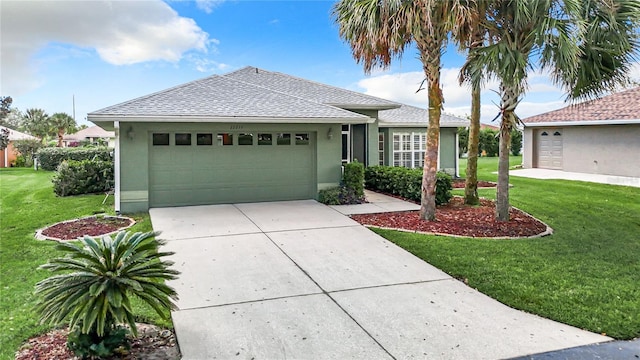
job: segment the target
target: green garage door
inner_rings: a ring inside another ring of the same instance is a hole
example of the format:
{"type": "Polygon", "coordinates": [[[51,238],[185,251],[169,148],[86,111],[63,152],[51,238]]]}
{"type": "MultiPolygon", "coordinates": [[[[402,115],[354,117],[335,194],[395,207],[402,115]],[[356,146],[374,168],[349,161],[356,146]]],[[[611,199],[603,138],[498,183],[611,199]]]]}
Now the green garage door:
{"type": "Polygon", "coordinates": [[[314,198],[316,191],[316,178],[315,173],[316,163],[314,133],[280,132],[229,133],[191,132],[158,132],[150,135],[150,168],[149,191],[151,207],[269,201],[304,199],[314,198]]]}

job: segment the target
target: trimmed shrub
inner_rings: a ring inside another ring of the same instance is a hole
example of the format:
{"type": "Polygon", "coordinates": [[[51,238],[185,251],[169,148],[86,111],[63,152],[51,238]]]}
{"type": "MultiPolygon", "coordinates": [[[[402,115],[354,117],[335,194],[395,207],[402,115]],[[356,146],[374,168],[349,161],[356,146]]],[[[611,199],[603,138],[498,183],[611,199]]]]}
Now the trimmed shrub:
{"type": "MultiPolygon", "coordinates": [[[[417,202],[421,202],[422,182],[422,169],[412,169],[401,167],[377,166],[372,166],[365,169],[365,186],[369,189],[395,195],[417,202]]],[[[443,172],[438,172],[436,178],[436,204],[440,205],[448,203],[452,196],[452,180],[451,176],[443,172]]]]}
{"type": "Polygon", "coordinates": [[[356,204],[360,204],[364,202],[364,196],[358,196],[353,190],[349,189],[344,186],[339,186],[321,190],[320,190],[318,194],[318,201],[326,205],[339,205],[356,204]]]}
{"type": "Polygon", "coordinates": [[[347,189],[351,191],[359,198],[364,197],[364,164],[355,161],[345,165],[344,170],[343,180],[343,184],[347,189]]]}
{"type": "Polygon", "coordinates": [[[69,161],[63,161],[59,166],[56,173],[52,179],[54,186],[54,192],[59,196],[65,196],[94,193],[109,191],[114,185],[114,166],[112,161],[90,160],[77,161],[71,160],[69,161]]]}
{"type": "Polygon", "coordinates": [[[61,163],[66,160],[73,160],[77,161],[90,160],[111,161],[111,149],[104,147],[98,148],[46,148],[40,149],[37,153],[38,160],[41,168],[45,170],[52,171],[56,170],[61,163]]]}

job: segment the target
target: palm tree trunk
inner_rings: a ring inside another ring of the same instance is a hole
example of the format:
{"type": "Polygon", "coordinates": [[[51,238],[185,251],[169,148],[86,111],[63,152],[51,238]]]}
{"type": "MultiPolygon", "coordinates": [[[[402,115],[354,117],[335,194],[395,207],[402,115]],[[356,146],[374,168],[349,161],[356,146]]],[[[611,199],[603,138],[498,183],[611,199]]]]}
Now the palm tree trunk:
{"type": "Polygon", "coordinates": [[[511,131],[515,123],[515,115],[514,111],[517,105],[519,96],[516,89],[507,87],[502,87],[502,97],[501,101],[502,115],[500,128],[499,149],[498,179],[496,200],[496,219],[499,221],[509,221],[509,212],[510,208],[509,199],[509,155],[510,149],[511,131]]]}
{"type": "Polygon", "coordinates": [[[58,140],[57,147],[62,147],[64,133],[65,133],[64,129],[58,129],[58,140]]]}
{"type": "Polygon", "coordinates": [[[432,221],[436,219],[436,205],[435,200],[436,180],[436,176],[438,168],[438,156],[440,123],[440,119],[443,95],[440,86],[440,46],[436,46],[436,41],[431,44],[427,44],[421,54],[423,66],[428,83],[429,115],[429,123],[426,136],[426,148],[423,171],[420,218],[425,220],[432,221]]]}
{"type": "Polygon", "coordinates": [[[479,197],[477,189],[477,166],[479,147],[480,115],[480,88],[479,84],[473,84],[471,92],[472,96],[471,115],[468,139],[468,151],[465,187],[465,196],[464,203],[470,205],[475,205],[479,204],[479,197]]]}

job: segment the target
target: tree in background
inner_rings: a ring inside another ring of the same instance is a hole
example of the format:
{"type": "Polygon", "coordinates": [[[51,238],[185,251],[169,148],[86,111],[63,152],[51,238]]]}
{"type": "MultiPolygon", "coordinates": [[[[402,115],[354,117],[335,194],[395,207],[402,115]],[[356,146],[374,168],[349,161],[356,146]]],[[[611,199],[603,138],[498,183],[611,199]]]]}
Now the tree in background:
{"type": "Polygon", "coordinates": [[[370,73],[375,66],[385,68],[389,67],[393,57],[401,57],[406,47],[413,42],[417,46],[425,75],[428,89],[428,105],[429,121],[423,170],[422,193],[420,217],[426,220],[435,220],[436,210],[435,193],[440,126],[443,98],[440,81],[441,59],[451,30],[461,18],[467,17],[468,8],[461,5],[461,1],[457,0],[440,1],[436,0],[416,0],[412,1],[396,0],[340,0],[334,5],[333,14],[339,27],[340,36],[348,42],[351,47],[353,55],[357,62],[363,62],[365,73],[370,73]]]}
{"type": "Polygon", "coordinates": [[[511,133],[511,154],[515,156],[519,156],[521,154],[522,146],[522,132],[518,129],[514,129],[511,133]]]}
{"type": "Polygon", "coordinates": [[[520,121],[515,112],[517,106],[526,92],[528,71],[539,64],[541,69],[549,71],[553,82],[565,88],[569,100],[578,100],[596,97],[621,85],[627,84],[630,67],[637,56],[639,46],[640,2],[636,0],[497,0],[489,3],[484,23],[488,36],[489,45],[470,50],[465,66],[468,76],[475,81],[481,81],[493,77],[500,81],[500,140],[496,213],[497,221],[509,221],[509,150],[512,131],[520,121]]]}
{"type": "Polygon", "coordinates": [[[1,129],[0,130],[0,150],[5,150],[8,146],[10,140],[9,139],[9,135],[10,133],[8,129],[7,128],[3,128],[1,129]]]}
{"type": "Polygon", "coordinates": [[[58,139],[57,147],[62,147],[62,143],[63,137],[66,133],[74,132],[77,125],[74,119],[69,115],[65,113],[54,113],[49,119],[49,124],[53,131],[55,131],[58,139]]]}
{"type": "Polygon", "coordinates": [[[30,134],[38,137],[44,142],[47,137],[51,135],[51,127],[49,121],[49,116],[44,110],[35,108],[31,108],[26,110],[23,116],[22,121],[22,127],[26,132],[30,134]]]}
{"type": "Polygon", "coordinates": [[[458,138],[458,142],[459,156],[461,157],[468,152],[468,144],[469,128],[463,127],[458,127],[457,130],[458,138]]]}
{"type": "Polygon", "coordinates": [[[11,97],[9,96],[1,96],[0,99],[0,120],[4,120],[4,119],[8,114],[10,111],[11,106],[13,101],[11,97]]]}

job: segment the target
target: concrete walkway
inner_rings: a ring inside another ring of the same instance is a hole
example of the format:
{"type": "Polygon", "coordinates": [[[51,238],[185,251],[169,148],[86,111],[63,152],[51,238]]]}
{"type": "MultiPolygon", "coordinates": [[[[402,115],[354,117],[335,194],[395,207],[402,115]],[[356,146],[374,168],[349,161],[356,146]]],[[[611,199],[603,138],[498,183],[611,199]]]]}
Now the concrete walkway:
{"type": "Polygon", "coordinates": [[[606,184],[636,187],[640,187],[640,178],[608,175],[581,173],[569,172],[558,170],[554,170],[534,168],[532,169],[524,169],[510,170],[509,174],[512,176],[521,177],[540,179],[557,179],[581,181],[606,184]]]}
{"type": "Polygon", "coordinates": [[[512,309],[476,291],[375,234],[336,210],[311,200],[299,201],[150,209],[154,229],[162,232],[160,238],[169,240],[164,250],[174,251],[175,268],[183,273],[169,284],[179,293],[178,310],[171,313],[183,359],[394,359],[419,358],[442,359],[495,359],[521,356],[606,341],[611,339],[512,309]]]}

